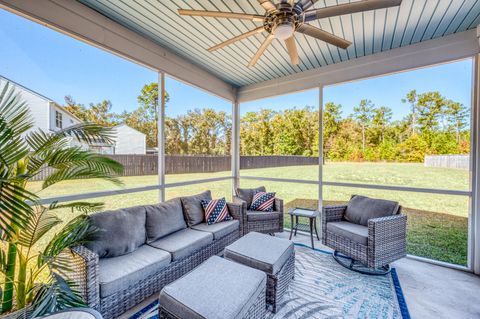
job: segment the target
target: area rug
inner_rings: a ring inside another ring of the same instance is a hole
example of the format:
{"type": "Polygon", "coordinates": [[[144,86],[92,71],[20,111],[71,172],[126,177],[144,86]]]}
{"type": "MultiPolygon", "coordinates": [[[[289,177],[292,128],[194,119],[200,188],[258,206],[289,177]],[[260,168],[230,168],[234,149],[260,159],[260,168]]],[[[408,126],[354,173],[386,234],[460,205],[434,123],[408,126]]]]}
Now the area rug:
{"type": "MultiPolygon", "coordinates": [[[[395,269],[389,274],[385,276],[372,276],[360,274],[349,270],[341,266],[333,260],[331,253],[318,249],[314,250],[307,246],[297,243],[295,247],[296,252],[295,279],[289,287],[285,295],[280,302],[277,314],[268,313],[267,318],[272,319],[289,318],[293,319],[326,318],[355,318],[410,319],[408,310],[395,269]]],[[[129,319],[158,319],[158,302],[154,301],[129,319]]]]}

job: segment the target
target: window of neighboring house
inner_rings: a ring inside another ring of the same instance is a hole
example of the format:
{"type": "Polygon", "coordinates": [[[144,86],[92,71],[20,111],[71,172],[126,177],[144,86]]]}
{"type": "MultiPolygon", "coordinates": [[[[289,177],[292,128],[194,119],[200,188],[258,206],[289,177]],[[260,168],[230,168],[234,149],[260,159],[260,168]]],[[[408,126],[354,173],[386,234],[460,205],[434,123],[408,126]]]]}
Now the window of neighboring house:
{"type": "Polygon", "coordinates": [[[55,123],[57,128],[62,128],[63,126],[63,114],[57,111],[55,111],[55,123]]]}

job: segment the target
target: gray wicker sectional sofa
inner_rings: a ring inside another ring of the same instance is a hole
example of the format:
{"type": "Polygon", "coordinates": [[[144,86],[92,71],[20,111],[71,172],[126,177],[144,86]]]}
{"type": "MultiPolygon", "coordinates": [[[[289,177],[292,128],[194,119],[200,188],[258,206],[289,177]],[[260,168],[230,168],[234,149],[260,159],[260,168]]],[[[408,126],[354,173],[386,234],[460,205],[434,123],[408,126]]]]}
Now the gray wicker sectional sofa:
{"type": "Polygon", "coordinates": [[[177,198],[155,205],[138,206],[90,215],[91,224],[101,230],[84,246],[73,248],[72,279],[77,283],[89,306],[97,310],[107,319],[116,317],[138,304],[148,297],[159,292],[164,286],[179,278],[212,256],[220,253],[227,246],[239,238],[243,233],[242,205],[227,203],[229,211],[234,219],[209,226],[203,222],[203,210],[200,199],[211,199],[210,190],[199,195],[177,198]]]}

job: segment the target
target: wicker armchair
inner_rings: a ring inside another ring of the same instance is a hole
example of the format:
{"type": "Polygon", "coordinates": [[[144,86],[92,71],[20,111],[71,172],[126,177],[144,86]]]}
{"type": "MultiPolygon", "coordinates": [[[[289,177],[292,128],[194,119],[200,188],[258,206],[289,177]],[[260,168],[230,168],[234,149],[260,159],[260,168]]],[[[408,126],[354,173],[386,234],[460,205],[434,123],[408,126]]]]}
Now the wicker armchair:
{"type": "Polygon", "coordinates": [[[279,198],[275,198],[273,212],[260,212],[248,210],[253,197],[254,191],[266,191],[264,186],[254,189],[236,189],[236,196],[233,196],[233,202],[242,205],[243,217],[243,225],[244,235],[254,231],[262,233],[271,234],[278,232],[283,232],[284,224],[284,205],[283,200],[279,198]]]}
{"type": "Polygon", "coordinates": [[[397,205],[397,209],[389,216],[368,219],[368,224],[366,226],[346,221],[345,216],[348,205],[342,205],[340,206],[327,206],[323,208],[322,219],[322,243],[327,246],[335,250],[334,255],[335,259],[343,266],[362,273],[373,274],[384,274],[390,271],[389,263],[406,256],[406,228],[407,216],[401,213],[401,206],[397,205]],[[345,263],[345,258],[338,255],[340,253],[350,259],[349,263],[345,263]]]}

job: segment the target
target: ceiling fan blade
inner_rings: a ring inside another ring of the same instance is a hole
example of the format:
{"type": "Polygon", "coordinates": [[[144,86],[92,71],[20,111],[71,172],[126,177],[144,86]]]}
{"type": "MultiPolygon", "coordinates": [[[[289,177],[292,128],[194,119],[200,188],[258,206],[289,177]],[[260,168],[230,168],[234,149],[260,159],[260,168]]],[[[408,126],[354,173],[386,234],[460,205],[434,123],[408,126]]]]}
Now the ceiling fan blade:
{"type": "Polygon", "coordinates": [[[262,32],[266,30],[264,28],[263,26],[247,32],[240,35],[227,40],[223,42],[208,49],[209,53],[214,51],[222,48],[233,43],[246,38],[248,37],[262,32]]]}
{"type": "Polygon", "coordinates": [[[272,1],[268,0],[257,0],[258,2],[267,12],[271,11],[276,10],[276,6],[275,5],[272,1]]]}
{"type": "Polygon", "coordinates": [[[351,42],[337,36],[315,27],[307,24],[301,24],[296,30],[296,31],[315,38],[331,44],[344,49],[351,45],[351,42]]]}
{"type": "Polygon", "coordinates": [[[249,68],[254,66],[257,62],[263,53],[266,49],[271,43],[274,38],[274,35],[270,34],[269,34],[260,47],[248,65],[249,68]]]}
{"type": "Polygon", "coordinates": [[[215,11],[190,10],[180,9],[178,11],[179,15],[198,16],[209,17],[224,18],[241,19],[255,21],[263,21],[265,17],[261,15],[242,13],[223,12],[215,11]]]}
{"type": "Polygon", "coordinates": [[[313,6],[318,0],[299,0],[298,3],[302,8],[304,10],[306,10],[313,6]]]}
{"type": "Polygon", "coordinates": [[[291,60],[292,64],[297,65],[299,64],[299,58],[295,40],[294,36],[291,36],[291,37],[285,40],[286,47],[291,60]]]}
{"type": "Polygon", "coordinates": [[[354,13],[359,12],[391,7],[400,5],[403,0],[365,0],[356,2],[316,9],[304,12],[304,21],[306,22],[318,19],[341,15],[354,13]]]}

